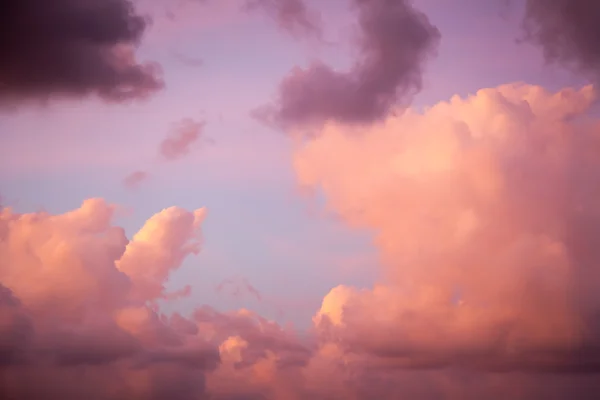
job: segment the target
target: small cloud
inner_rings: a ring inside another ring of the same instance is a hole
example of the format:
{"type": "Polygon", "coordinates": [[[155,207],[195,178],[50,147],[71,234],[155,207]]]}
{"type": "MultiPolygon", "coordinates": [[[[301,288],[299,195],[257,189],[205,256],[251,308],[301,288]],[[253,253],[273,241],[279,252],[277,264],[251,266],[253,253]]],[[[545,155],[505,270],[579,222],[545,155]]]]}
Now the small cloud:
{"type": "Polygon", "coordinates": [[[234,297],[238,299],[246,294],[248,294],[253,297],[260,301],[263,299],[260,293],[254,286],[250,284],[246,278],[229,278],[224,280],[217,286],[216,291],[220,293],[226,292],[234,297]]]}
{"type": "Polygon", "coordinates": [[[190,119],[184,119],[175,125],[174,129],[169,134],[160,144],[159,151],[162,157],[167,160],[173,161],[182,157],[188,154],[192,145],[201,137],[205,125],[205,121],[199,122],[190,119]]]}
{"type": "Polygon", "coordinates": [[[149,178],[149,173],[145,171],[139,170],[133,172],[127,176],[123,179],[123,184],[128,188],[133,189],[137,189],[141,184],[141,183],[149,178]]]}

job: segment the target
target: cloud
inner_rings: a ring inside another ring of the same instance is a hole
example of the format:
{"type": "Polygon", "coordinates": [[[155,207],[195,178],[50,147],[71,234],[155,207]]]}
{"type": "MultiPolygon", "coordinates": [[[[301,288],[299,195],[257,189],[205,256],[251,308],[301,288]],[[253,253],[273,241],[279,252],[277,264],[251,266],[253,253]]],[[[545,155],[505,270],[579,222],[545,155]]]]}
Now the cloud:
{"type": "Polygon", "coordinates": [[[261,301],[262,297],[260,293],[254,286],[250,284],[246,278],[228,278],[219,283],[216,288],[217,292],[227,292],[237,299],[244,295],[244,294],[248,294],[256,299],[256,300],[261,301]]]}
{"type": "Polygon", "coordinates": [[[164,284],[170,271],[178,267],[187,255],[199,249],[199,230],[205,209],[189,212],[176,208],[168,208],[152,217],[129,242],[122,229],[111,224],[115,208],[99,199],[92,199],[84,202],[80,208],[60,215],[51,215],[46,213],[18,214],[7,208],[0,211],[0,349],[2,356],[0,392],[3,398],[39,399],[44,398],[91,398],[95,399],[134,398],[158,399],[173,393],[176,398],[194,398],[204,393],[203,371],[215,368],[219,360],[218,348],[205,339],[183,333],[163,319],[151,306],[152,301],[165,294],[164,284]]]}
{"type": "Polygon", "coordinates": [[[228,394],[232,385],[220,386],[222,377],[228,374],[230,383],[236,372],[250,379],[237,388],[256,387],[255,371],[264,380],[274,379],[280,371],[301,367],[311,355],[311,344],[305,344],[293,333],[249,311],[220,313],[206,306],[197,309],[189,319],[177,313],[169,317],[161,313],[153,301],[170,296],[163,287],[170,273],[180,265],[184,258],[200,250],[200,229],[205,213],[203,207],[191,212],[175,207],[168,208],[152,216],[129,241],[122,229],[111,224],[116,207],[100,199],[89,199],[73,211],[58,215],[43,213],[19,214],[6,207],[0,213],[0,395],[4,398],[34,399],[53,398],[126,399],[198,399],[213,398],[232,399],[228,394]]]}
{"type": "Polygon", "coordinates": [[[591,77],[596,78],[600,75],[600,43],[597,39],[600,35],[600,3],[593,0],[554,0],[550,1],[536,0],[527,0],[524,24],[527,39],[541,46],[547,61],[559,63],[591,77]]]}
{"type": "Polygon", "coordinates": [[[322,22],[319,14],[310,11],[303,0],[246,0],[243,4],[242,8],[247,11],[263,10],[274,18],[281,29],[296,35],[303,34],[315,35],[319,38],[322,33],[322,22]]]}
{"type": "Polygon", "coordinates": [[[146,20],[135,13],[132,3],[128,0],[93,1],[60,0],[50,3],[34,0],[11,0],[4,5],[0,23],[4,27],[0,47],[0,75],[3,85],[0,101],[11,106],[29,100],[45,100],[58,95],[62,96],[81,97],[95,94],[108,101],[121,101],[146,97],[163,87],[158,65],[150,63],[140,63],[135,59],[134,50],[139,43],[147,24],[146,20]]]}
{"type": "Polygon", "coordinates": [[[489,371],[522,371],[574,373],[600,373],[600,327],[598,323],[600,274],[594,266],[600,261],[597,242],[600,213],[596,204],[600,166],[596,154],[600,121],[587,113],[597,94],[591,86],[551,93],[540,87],[521,84],[512,84],[482,90],[467,98],[454,97],[421,113],[411,110],[398,117],[390,117],[382,124],[366,129],[330,123],[317,138],[308,142],[296,153],[295,164],[300,183],[322,189],[329,207],[340,215],[349,225],[374,231],[383,266],[381,283],[370,290],[340,286],[329,293],[315,319],[323,337],[358,355],[367,355],[374,367],[405,369],[455,367],[489,371]]]}
{"type": "Polygon", "coordinates": [[[297,67],[281,82],[276,103],[261,107],[253,112],[254,116],[269,123],[286,127],[319,124],[329,120],[350,123],[370,123],[386,117],[391,107],[406,100],[420,90],[423,62],[433,54],[440,37],[439,31],[430,23],[425,15],[414,8],[410,1],[353,0],[352,4],[358,14],[358,23],[360,30],[360,38],[358,42],[359,56],[352,68],[346,72],[338,72],[322,62],[316,62],[307,69],[297,67]]]}
{"type": "MultiPolygon", "coordinates": [[[[167,136],[159,145],[158,151],[162,158],[167,161],[174,161],[180,159],[189,153],[192,147],[202,136],[205,122],[199,122],[189,118],[185,118],[175,124],[167,136]]],[[[136,189],[140,186],[142,182],[148,179],[150,175],[147,171],[141,170],[136,170],[128,175],[123,179],[123,183],[127,188],[136,189]]],[[[212,143],[211,139],[207,138],[206,141],[212,143]]]]}
{"type": "Polygon", "coordinates": [[[154,300],[166,294],[164,285],[171,271],[178,268],[186,257],[191,254],[197,254],[200,250],[200,238],[198,234],[199,227],[205,216],[206,210],[202,208],[191,213],[176,207],[171,207],[155,215],[147,221],[143,228],[134,235],[131,241],[127,244],[125,253],[116,263],[117,268],[130,277],[133,285],[132,294],[142,301],[149,301],[154,300]]]}
{"type": "MultiPolygon", "coordinates": [[[[232,393],[267,395],[273,390],[288,391],[287,386],[279,387],[277,382],[301,382],[301,371],[312,355],[314,342],[302,339],[293,332],[246,310],[221,313],[206,306],[198,308],[190,317],[162,314],[154,302],[159,299],[167,299],[174,294],[166,292],[164,285],[170,274],[187,256],[199,252],[201,244],[200,229],[206,210],[201,208],[191,212],[175,207],[165,209],[151,217],[129,241],[123,230],[112,223],[116,207],[100,199],[90,199],[72,211],[57,216],[43,212],[20,214],[8,208],[0,209],[0,379],[0,397],[32,400],[50,398],[131,399],[171,399],[180,400],[213,398],[234,400],[232,393]]],[[[189,290],[187,285],[179,294],[189,290]]]]}
{"type": "Polygon", "coordinates": [[[184,119],[176,124],[174,128],[164,140],[160,143],[159,151],[162,157],[167,160],[172,161],[180,158],[188,154],[192,145],[201,137],[205,124],[204,122],[198,122],[191,119],[184,119]]]}
{"type": "Polygon", "coordinates": [[[143,181],[147,180],[149,176],[148,172],[140,170],[138,170],[133,172],[126,176],[123,180],[123,184],[128,188],[133,189],[137,189],[143,181]]]}
{"type": "MultiPolygon", "coordinates": [[[[0,215],[0,397],[33,400],[49,398],[130,399],[209,399],[226,400],[253,399],[397,399],[408,394],[414,399],[547,398],[592,398],[600,392],[597,375],[523,375],[487,373],[482,369],[434,368],[440,364],[425,361],[456,355],[460,350],[474,355],[484,341],[459,341],[459,333],[479,332],[467,327],[491,321],[497,314],[484,312],[480,323],[465,312],[449,332],[447,324],[458,313],[443,314],[434,292],[429,296],[407,297],[412,302],[400,302],[402,295],[392,284],[370,292],[347,288],[335,289],[325,298],[321,312],[315,319],[315,335],[302,333],[275,323],[245,309],[221,313],[207,306],[198,307],[188,318],[177,313],[170,316],[161,313],[154,300],[170,298],[163,285],[185,257],[200,250],[200,228],[206,212],[202,208],[190,212],[173,206],[153,215],[130,241],[112,221],[116,208],[100,199],[90,199],[74,210],[57,216],[43,212],[20,214],[3,207],[0,215]],[[391,345],[397,352],[410,345],[421,363],[411,365],[388,353],[391,345]],[[430,340],[437,334],[447,334],[433,349],[430,340]],[[410,336],[418,331],[422,336],[410,336]]],[[[564,326],[556,325],[549,332],[540,320],[561,321],[560,298],[545,304],[554,311],[530,320],[528,327],[547,339],[561,337],[564,326]]],[[[586,358],[572,360],[580,365],[586,358]]],[[[492,361],[497,353],[487,352],[492,361]]]]}

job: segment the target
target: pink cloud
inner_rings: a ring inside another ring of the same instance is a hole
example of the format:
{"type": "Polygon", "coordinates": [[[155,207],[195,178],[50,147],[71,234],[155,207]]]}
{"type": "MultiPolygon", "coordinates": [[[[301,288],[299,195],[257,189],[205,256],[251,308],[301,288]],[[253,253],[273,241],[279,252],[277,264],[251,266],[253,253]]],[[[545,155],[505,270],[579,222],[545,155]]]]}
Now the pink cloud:
{"type": "MultiPolygon", "coordinates": [[[[218,352],[206,341],[178,335],[144,303],[165,293],[160,279],[166,279],[169,270],[176,268],[186,254],[197,250],[197,232],[204,210],[199,209],[192,213],[174,208],[164,210],[148,221],[129,243],[122,229],[110,224],[116,208],[98,199],[85,201],[79,209],[60,215],[50,215],[46,213],[18,214],[4,207],[0,214],[0,281],[2,286],[0,301],[0,334],[1,338],[11,338],[8,347],[11,357],[4,361],[0,372],[3,376],[2,393],[9,398],[80,397],[113,398],[117,396],[149,398],[152,392],[173,390],[173,383],[185,384],[190,394],[203,392],[203,385],[194,384],[197,374],[214,367],[218,361],[218,352]],[[89,370],[85,377],[75,378],[80,367],[89,370]]],[[[6,346],[7,342],[3,339],[0,346],[6,346]]]]}
{"type": "Polygon", "coordinates": [[[149,219],[141,230],[136,233],[126,247],[126,251],[116,263],[117,268],[129,276],[133,284],[132,294],[144,302],[154,300],[165,294],[163,284],[167,279],[171,271],[179,267],[185,258],[191,254],[197,254],[200,249],[199,227],[205,216],[206,210],[202,208],[191,213],[176,207],[171,207],[155,215],[149,219]]]}
{"type": "Polygon", "coordinates": [[[171,272],[179,266],[185,257],[200,250],[200,227],[206,211],[202,208],[190,212],[174,207],[168,208],[151,217],[130,241],[126,238],[122,229],[111,224],[116,207],[98,199],[84,201],[80,208],[61,215],[42,213],[18,214],[5,207],[0,212],[0,352],[1,394],[7,398],[80,398],[201,399],[208,395],[207,373],[225,363],[235,340],[246,343],[242,364],[249,367],[260,362],[266,352],[277,352],[279,363],[283,358],[307,357],[307,348],[275,324],[246,311],[223,315],[208,308],[198,309],[190,320],[177,314],[167,318],[152,304],[155,299],[169,297],[163,286],[171,272]],[[86,369],[84,376],[77,372],[86,369]]]}
{"type": "MultiPolygon", "coordinates": [[[[282,83],[276,117],[292,125],[321,120],[317,135],[294,143],[293,166],[301,187],[324,194],[327,209],[350,227],[376,233],[377,258],[354,249],[338,253],[326,242],[322,257],[334,268],[378,267],[379,282],[369,289],[339,285],[326,294],[306,333],[282,326],[246,309],[223,312],[201,305],[188,315],[162,313],[159,303],[190,295],[193,282],[174,290],[166,290],[170,278],[183,262],[202,251],[206,209],[166,208],[151,216],[130,239],[114,221],[119,208],[101,199],[89,199],[72,211],[56,215],[46,212],[18,213],[0,203],[0,399],[268,400],[529,399],[597,399],[600,393],[600,323],[599,266],[600,211],[599,118],[588,111],[598,98],[593,86],[551,93],[538,86],[514,84],[481,90],[468,98],[455,97],[423,111],[394,109],[395,103],[419,88],[422,63],[434,47],[440,33],[408,1],[354,0],[362,35],[360,60],[348,73],[340,73],[321,63],[293,73],[282,83]]],[[[12,82],[12,92],[36,98],[57,92],[95,93],[112,100],[143,96],[163,86],[150,65],[137,63],[131,49],[122,50],[113,40],[78,51],[71,41],[92,27],[129,44],[137,42],[145,25],[124,0],[116,0],[106,15],[89,15],[90,27],[73,20],[80,12],[55,13],[36,33],[37,39],[68,38],[67,48],[57,42],[49,48],[76,56],[61,60],[50,54],[50,66],[86,59],[119,58],[107,70],[83,71],[82,80],[55,82],[52,68],[40,75],[43,86],[24,88],[32,82],[12,82]],[[114,83],[133,84],[131,93],[121,93],[114,83]],[[56,16],[76,23],[58,27],[56,16]],[[119,23],[105,25],[114,13],[119,23]]],[[[202,29],[230,20],[230,11],[252,3],[271,13],[284,29],[314,29],[302,0],[183,1],[174,5],[147,0],[145,6],[198,8],[181,8],[168,26],[174,30],[205,24],[202,29]],[[213,6],[220,14],[200,13],[213,6]]],[[[551,8],[529,8],[540,29],[537,39],[545,50],[562,61],[575,61],[583,71],[595,66],[589,12],[564,15],[551,8]],[[555,41],[553,23],[576,35],[573,53],[555,41]]],[[[131,166],[130,147],[123,141],[107,156],[90,143],[77,151],[54,137],[30,152],[13,151],[30,144],[16,140],[3,158],[3,175],[24,166],[41,172],[49,166],[100,165],[131,166]]],[[[264,146],[254,137],[245,144],[239,141],[181,165],[220,165],[215,180],[277,175],[288,160],[287,148],[264,146]]],[[[158,147],[162,160],[182,159],[203,136],[204,123],[185,119],[158,147]]],[[[245,293],[285,311],[306,303],[263,296],[244,278],[226,280],[216,289],[236,295],[245,293]]],[[[297,259],[312,246],[275,237],[267,245],[282,258],[297,259]]],[[[124,179],[125,185],[136,186],[148,176],[139,169],[124,179]]],[[[25,16],[45,19],[25,6],[25,16]]],[[[285,292],[293,282],[277,282],[285,292]]],[[[24,77],[40,65],[27,65],[24,77]]],[[[161,171],[172,174],[165,162],[161,171]]]]}
{"type": "MultiPolygon", "coordinates": [[[[456,360],[458,354],[473,362],[478,351],[487,348],[485,324],[493,326],[498,316],[511,316],[512,297],[504,313],[473,313],[474,306],[465,300],[464,312],[445,309],[437,292],[419,287],[415,297],[397,290],[394,281],[370,291],[339,287],[327,295],[315,320],[315,335],[301,335],[245,309],[222,313],[205,306],[197,308],[190,317],[162,314],[154,301],[187,294],[189,285],[174,293],[165,292],[164,283],[183,260],[201,249],[200,229],[206,211],[202,208],[190,212],[173,206],[153,215],[130,240],[112,221],[117,208],[98,198],[85,201],[80,208],[57,216],[46,213],[19,214],[6,207],[0,211],[0,357],[1,393],[5,398],[66,398],[213,399],[231,400],[243,398],[290,399],[338,398],[364,400],[373,398],[393,400],[409,392],[414,399],[447,398],[460,395],[464,398],[547,398],[548,394],[559,396],[580,395],[599,391],[598,382],[584,377],[499,375],[482,372],[489,364],[483,363],[480,370],[436,369],[441,360],[456,360]],[[413,367],[432,367],[423,371],[413,367]]],[[[530,318],[521,332],[535,332],[539,350],[554,349],[564,335],[563,308],[554,307],[552,315],[527,314],[530,318]],[[544,330],[547,321],[555,322],[551,331],[544,330]]],[[[517,352],[535,343],[527,340],[511,350],[517,352]]],[[[564,298],[547,299],[546,305],[560,305],[564,298]]],[[[531,296],[539,294],[535,286],[530,286],[531,296]]],[[[548,273],[555,273],[555,264],[549,264],[548,273]]],[[[528,364],[539,370],[540,362],[528,364]]],[[[573,359],[572,368],[582,361],[573,359]]]]}
{"type": "Polygon", "coordinates": [[[146,171],[138,170],[131,173],[124,178],[123,183],[125,186],[131,189],[135,189],[139,187],[143,181],[147,180],[149,176],[149,175],[146,171]]]}
{"type": "Polygon", "coordinates": [[[164,159],[171,161],[178,159],[189,153],[193,144],[200,139],[205,125],[205,122],[198,122],[191,119],[184,119],[175,125],[174,127],[167,137],[160,143],[159,152],[164,159]]]}
{"type": "Polygon", "coordinates": [[[296,152],[295,165],[301,183],[322,189],[329,206],[351,225],[377,231],[376,243],[381,255],[385,280],[371,290],[337,287],[326,297],[316,320],[326,336],[356,352],[370,354],[374,363],[396,368],[430,368],[455,365],[487,370],[597,371],[598,354],[590,349],[598,347],[598,327],[591,316],[600,310],[600,298],[595,293],[600,274],[586,266],[595,264],[600,257],[593,242],[598,214],[594,200],[600,192],[593,184],[600,167],[592,149],[597,145],[599,121],[585,115],[597,95],[591,87],[548,94],[542,87],[517,84],[482,90],[466,99],[455,97],[420,114],[411,110],[370,129],[332,124],[296,152]]]}
{"type": "MultiPolygon", "coordinates": [[[[158,148],[160,156],[167,161],[174,161],[182,158],[190,153],[194,144],[202,138],[203,131],[205,124],[204,122],[198,122],[191,119],[184,119],[173,125],[172,129],[167,136],[160,143],[158,148]]],[[[139,187],[142,182],[148,179],[149,175],[148,171],[138,170],[131,173],[124,178],[123,184],[130,189],[135,189],[139,187]]],[[[208,142],[213,143],[209,139],[208,142]]]]}

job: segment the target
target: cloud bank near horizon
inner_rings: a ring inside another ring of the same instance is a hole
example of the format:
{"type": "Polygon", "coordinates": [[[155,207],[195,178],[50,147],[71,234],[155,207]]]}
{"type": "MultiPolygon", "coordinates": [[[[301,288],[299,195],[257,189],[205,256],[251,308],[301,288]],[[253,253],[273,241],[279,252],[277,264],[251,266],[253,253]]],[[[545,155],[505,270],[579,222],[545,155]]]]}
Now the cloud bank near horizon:
{"type": "Polygon", "coordinates": [[[87,200],[80,208],[57,216],[44,213],[18,214],[4,207],[0,217],[1,347],[4,398],[36,399],[45,396],[88,396],[99,399],[131,398],[174,399],[397,399],[407,394],[416,399],[451,398],[566,398],[574,393],[583,399],[600,390],[596,379],[600,363],[597,316],[600,306],[598,272],[592,266],[598,262],[595,190],[599,120],[587,113],[597,94],[591,86],[551,93],[540,87],[523,84],[509,84],[438,104],[423,113],[411,111],[368,130],[342,124],[329,124],[322,133],[296,149],[295,164],[300,184],[322,188],[330,208],[353,228],[375,230],[385,279],[371,289],[339,286],[326,295],[309,332],[302,334],[248,311],[220,312],[202,305],[189,316],[163,314],[157,302],[188,294],[186,290],[167,292],[165,284],[185,258],[201,251],[200,228],[206,212],[203,208],[190,212],[174,207],[158,212],[128,241],[122,229],[112,223],[116,207],[98,199],[87,200]]]}
{"type": "MultiPolygon", "coordinates": [[[[114,221],[119,207],[100,198],[87,199],[76,209],[57,215],[42,211],[21,214],[0,203],[0,398],[26,400],[53,398],[105,400],[297,400],[578,399],[591,400],[600,397],[600,207],[600,118],[593,108],[598,98],[597,85],[551,91],[539,86],[516,82],[485,89],[464,98],[456,96],[421,111],[410,108],[410,97],[420,90],[425,61],[435,54],[442,33],[408,0],[350,0],[359,33],[356,64],[342,73],[321,62],[294,70],[280,82],[277,101],[255,114],[292,135],[309,127],[315,132],[294,143],[291,158],[297,184],[323,194],[325,210],[334,213],[347,229],[372,232],[378,258],[371,265],[380,278],[372,287],[336,286],[325,294],[306,331],[270,320],[250,310],[221,311],[201,303],[189,314],[165,313],[165,304],[191,295],[192,284],[170,290],[172,275],[203,249],[202,229],[208,209],[165,208],[150,217],[130,239],[114,221]]],[[[113,102],[145,97],[163,86],[155,65],[141,63],[133,55],[147,25],[127,0],[87,1],[59,0],[52,9],[33,0],[8,3],[7,35],[1,37],[0,101],[12,106],[61,94],[79,98],[94,94],[113,102]],[[29,37],[20,48],[15,37],[29,37]]],[[[596,79],[599,68],[595,24],[600,18],[595,3],[579,0],[570,2],[526,0],[525,28],[550,61],[573,67],[580,75],[596,79]]],[[[314,34],[322,26],[301,0],[239,0],[242,9],[267,11],[283,30],[314,34]]],[[[204,121],[184,120],[157,146],[157,155],[166,162],[182,159],[203,136],[204,121]]],[[[263,295],[242,276],[225,280],[212,291],[261,301],[263,295]]],[[[150,175],[138,169],[124,179],[125,186],[136,188],[150,175]]]]}

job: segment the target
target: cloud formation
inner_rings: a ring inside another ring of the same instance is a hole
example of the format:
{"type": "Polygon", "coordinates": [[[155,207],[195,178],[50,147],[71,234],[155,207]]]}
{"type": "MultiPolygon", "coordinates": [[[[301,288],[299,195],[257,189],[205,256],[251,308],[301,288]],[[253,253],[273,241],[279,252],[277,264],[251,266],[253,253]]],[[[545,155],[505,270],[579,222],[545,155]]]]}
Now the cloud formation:
{"type": "Polygon", "coordinates": [[[528,39],[541,46],[548,61],[556,62],[596,79],[600,76],[600,15],[600,3],[593,0],[527,0],[524,24],[528,39]]]}
{"type": "Polygon", "coordinates": [[[247,11],[263,10],[269,15],[273,17],[281,29],[296,35],[304,34],[320,36],[322,32],[322,22],[319,14],[308,9],[304,0],[245,0],[242,8],[247,11]]]}
{"type": "MultiPolygon", "coordinates": [[[[550,93],[538,86],[513,84],[482,90],[467,98],[455,97],[422,112],[393,113],[420,84],[421,63],[432,51],[440,33],[407,1],[353,0],[359,14],[361,58],[350,72],[340,74],[323,64],[299,71],[282,84],[282,101],[274,116],[287,127],[324,122],[321,133],[298,145],[294,163],[300,184],[323,191],[327,205],[352,228],[375,232],[383,278],[371,289],[337,286],[326,295],[308,333],[281,326],[246,309],[223,312],[202,305],[186,316],[162,313],[159,304],[191,294],[192,285],[171,291],[166,288],[171,274],[202,248],[201,226],[206,216],[205,208],[189,211],[174,206],[154,214],[131,239],[112,221],[117,207],[99,199],[86,200],[78,209],[58,215],[41,212],[21,214],[0,205],[0,399],[274,400],[523,399],[596,399],[600,397],[600,299],[599,244],[600,120],[588,112],[598,96],[593,86],[550,93]]],[[[159,146],[164,160],[181,159],[202,136],[204,123],[185,119],[159,146]]],[[[266,7],[294,27],[304,9],[300,1],[259,2],[255,7],[266,7]]],[[[260,300],[260,294],[244,279],[224,281],[217,290],[246,291],[260,300]]],[[[124,180],[133,187],[145,178],[145,171],[136,171],[124,180]]],[[[63,90],[52,87],[45,91],[27,92],[31,99],[63,90]]],[[[66,24],[65,32],[76,33],[78,26],[66,24]]],[[[102,93],[96,86],[78,93],[102,93]]],[[[124,3],[114,0],[107,10],[124,3]]]]}
{"type": "Polygon", "coordinates": [[[148,221],[132,240],[128,241],[122,229],[110,224],[116,208],[99,199],[84,201],[80,208],[60,215],[50,215],[46,213],[18,214],[4,207],[0,213],[0,350],[5,356],[0,369],[2,397],[24,399],[63,398],[120,399],[130,398],[165,399],[172,393],[178,398],[192,398],[204,392],[202,371],[216,367],[219,357],[217,349],[202,339],[182,334],[150,307],[152,302],[166,293],[163,285],[169,272],[179,266],[185,256],[198,250],[200,225],[205,213],[204,209],[189,212],[175,207],[163,210],[148,221]]]}
{"type": "Polygon", "coordinates": [[[358,41],[359,57],[349,72],[338,72],[322,62],[316,62],[307,69],[296,67],[281,83],[275,104],[262,107],[253,112],[255,116],[272,124],[285,127],[319,124],[331,120],[348,123],[370,123],[384,118],[392,107],[407,100],[421,88],[423,63],[434,53],[441,33],[432,25],[424,14],[414,8],[411,1],[363,0],[353,0],[352,4],[358,15],[358,26],[361,34],[358,41]]]}
{"type": "MultiPolygon", "coordinates": [[[[160,143],[158,147],[158,152],[161,159],[168,162],[178,160],[190,153],[194,144],[203,138],[203,133],[205,122],[199,122],[189,118],[186,118],[174,124],[171,130],[168,134],[160,143]]],[[[136,189],[151,176],[147,170],[136,170],[125,177],[122,182],[125,187],[129,189],[136,189]]],[[[204,138],[206,142],[213,143],[212,139],[204,138]]]]}
{"type": "Polygon", "coordinates": [[[600,213],[595,201],[600,194],[597,150],[600,121],[586,114],[597,93],[591,86],[551,93],[540,87],[521,84],[511,84],[483,90],[465,99],[455,97],[420,114],[411,110],[399,117],[390,117],[383,125],[365,129],[332,124],[297,152],[295,164],[301,184],[322,188],[331,208],[352,226],[373,230],[383,263],[385,280],[368,291],[341,286],[329,292],[315,321],[326,338],[342,344],[349,352],[370,355],[374,364],[386,368],[427,368],[458,367],[489,371],[520,371],[599,374],[600,370],[600,296],[596,293],[600,283],[598,241],[600,213]]]}
{"type": "Polygon", "coordinates": [[[19,214],[5,207],[0,213],[0,397],[34,400],[48,398],[219,400],[260,399],[417,399],[595,399],[600,392],[598,340],[599,276],[595,267],[598,256],[597,170],[598,119],[585,116],[597,93],[590,87],[550,94],[540,87],[518,84],[483,90],[471,97],[438,104],[422,114],[410,111],[369,129],[333,124],[298,149],[295,165],[301,183],[323,188],[330,207],[352,226],[376,231],[385,280],[370,290],[339,286],[325,297],[310,332],[302,334],[244,310],[221,313],[203,305],[188,316],[162,314],[157,302],[188,294],[189,287],[169,292],[164,285],[183,260],[201,249],[200,227],[207,211],[168,208],[151,217],[130,240],[112,221],[116,207],[98,199],[87,200],[77,209],[57,216],[44,213],[19,214]]]}
{"type": "Polygon", "coordinates": [[[262,297],[259,291],[245,278],[228,278],[219,283],[216,288],[216,291],[220,293],[226,293],[231,295],[237,299],[247,294],[259,301],[261,301],[262,297]]]}
{"type": "Polygon", "coordinates": [[[205,124],[204,122],[198,122],[188,118],[177,123],[169,134],[161,143],[159,147],[159,152],[164,159],[171,161],[178,159],[189,153],[192,145],[201,137],[205,124]]]}
{"type": "Polygon", "coordinates": [[[140,186],[143,181],[147,180],[149,176],[148,172],[140,170],[138,170],[133,172],[126,176],[123,180],[123,184],[128,188],[132,189],[136,189],[140,186]]]}
{"type": "Polygon", "coordinates": [[[144,32],[147,22],[144,18],[136,14],[132,3],[128,0],[93,0],[84,2],[76,0],[58,0],[50,2],[35,0],[10,0],[3,2],[0,24],[4,27],[0,41],[0,78],[2,85],[0,92],[0,101],[10,105],[30,100],[46,100],[53,96],[70,96],[81,97],[94,94],[108,101],[120,101],[145,97],[162,88],[163,84],[158,66],[151,63],[141,63],[136,60],[134,51],[144,32]]]}
{"type": "Polygon", "coordinates": [[[254,386],[254,372],[265,378],[279,370],[301,365],[310,356],[309,345],[303,343],[292,333],[248,311],[241,311],[223,314],[206,307],[198,308],[189,319],[176,313],[168,317],[161,313],[155,301],[189,291],[189,287],[171,294],[163,287],[169,276],[188,255],[198,253],[201,245],[200,227],[206,212],[204,207],[191,212],[175,207],[165,209],[151,217],[129,241],[122,229],[111,224],[116,207],[100,199],[89,199],[73,211],[58,215],[43,213],[19,214],[5,207],[0,212],[0,397],[8,399],[81,398],[100,399],[170,399],[181,400],[218,398],[232,400],[230,384],[223,386],[221,380],[225,374],[230,381],[237,373],[245,376],[248,382],[241,381],[238,390],[254,386]]]}

